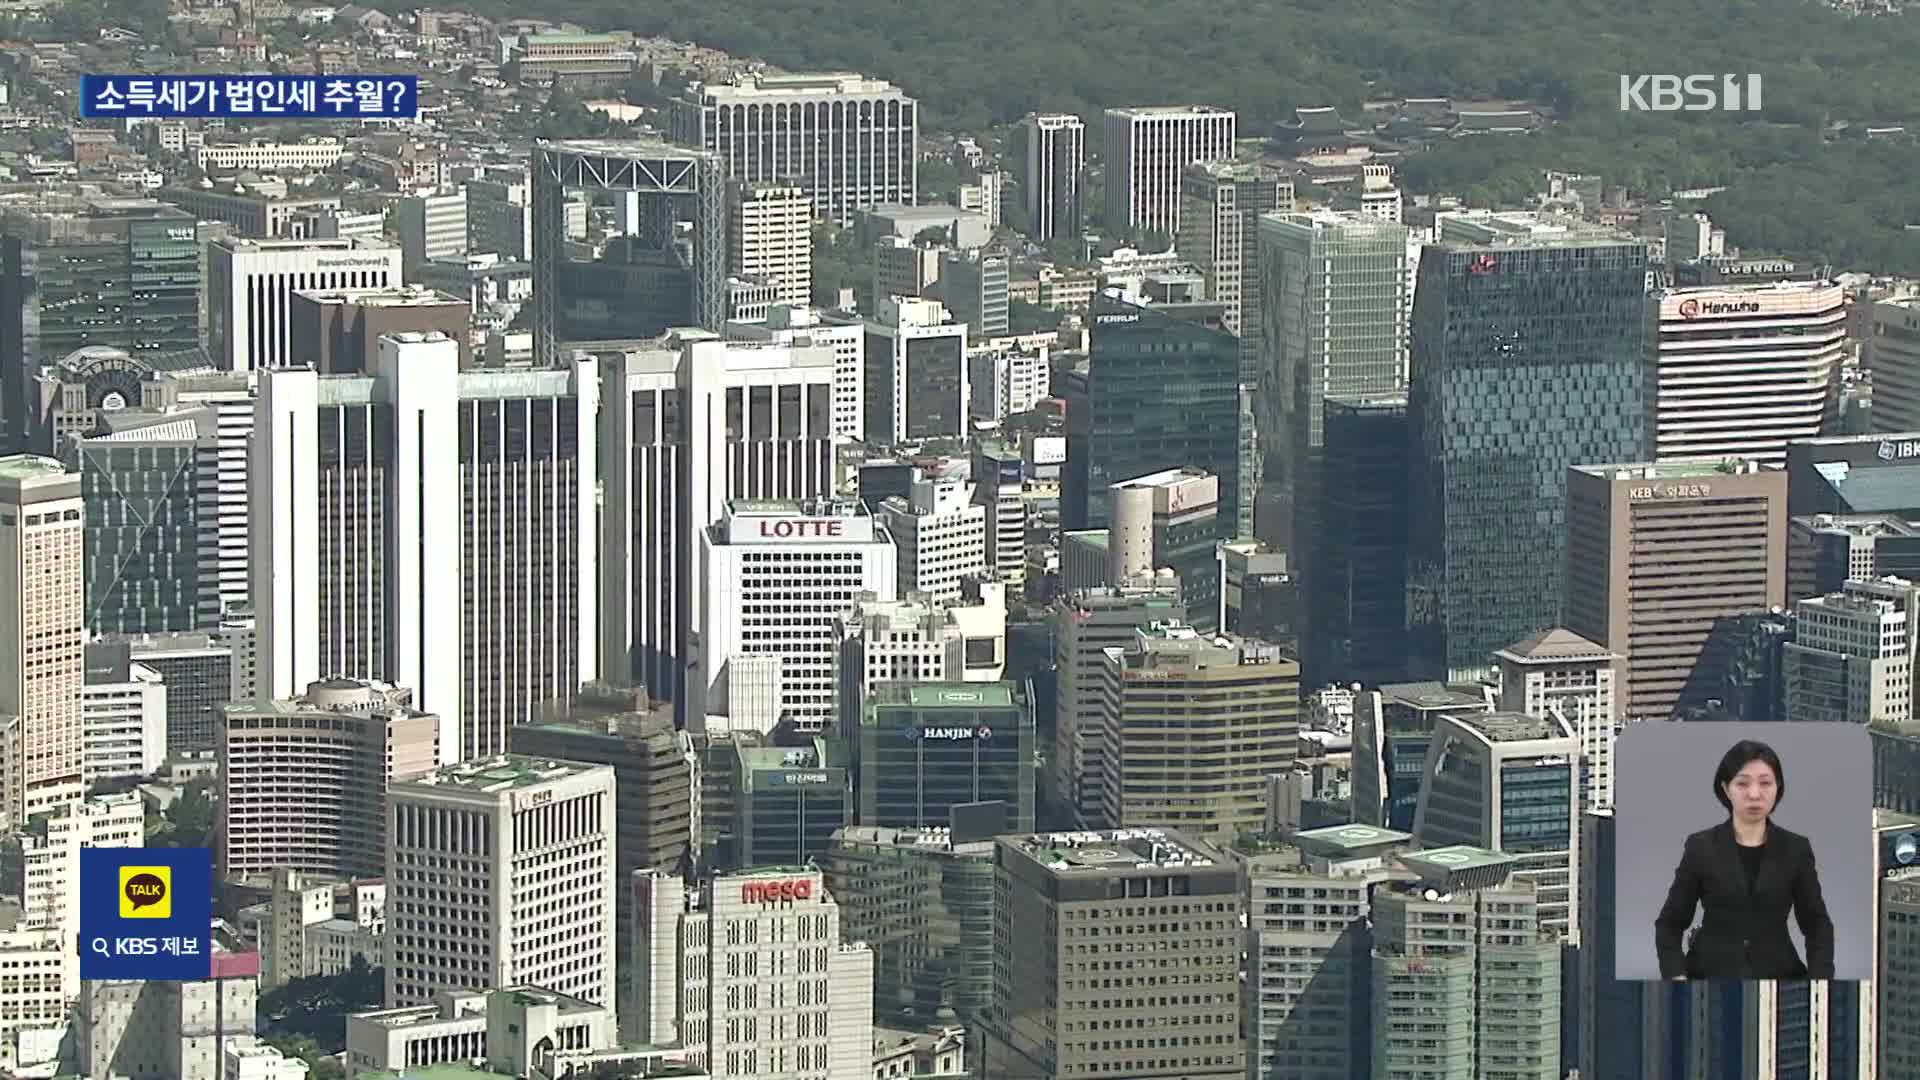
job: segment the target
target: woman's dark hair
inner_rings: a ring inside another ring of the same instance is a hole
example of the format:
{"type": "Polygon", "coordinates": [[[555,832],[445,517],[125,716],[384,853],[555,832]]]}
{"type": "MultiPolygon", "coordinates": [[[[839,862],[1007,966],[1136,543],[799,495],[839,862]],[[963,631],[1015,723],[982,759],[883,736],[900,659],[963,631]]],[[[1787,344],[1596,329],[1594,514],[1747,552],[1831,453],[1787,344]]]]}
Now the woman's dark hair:
{"type": "Polygon", "coordinates": [[[1776,807],[1784,798],[1786,784],[1782,763],[1777,753],[1767,744],[1753,740],[1742,740],[1729,749],[1720,761],[1714,777],[1713,792],[1717,800],[1731,813],[1732,805],[1724,789],[1746,765],[1754,761],[1764,762],[1773,772],[1776,782],[1776,807]]]}

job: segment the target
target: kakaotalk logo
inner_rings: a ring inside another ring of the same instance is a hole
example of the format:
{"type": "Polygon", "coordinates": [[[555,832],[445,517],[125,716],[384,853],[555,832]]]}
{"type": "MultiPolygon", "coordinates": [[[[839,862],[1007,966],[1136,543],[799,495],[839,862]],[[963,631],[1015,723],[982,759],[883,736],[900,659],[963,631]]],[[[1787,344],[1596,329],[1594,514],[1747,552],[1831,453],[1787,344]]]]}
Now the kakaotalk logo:
{"type": "Polygon", "coordinates": [[[1621,111],[1677,112],[1682,111],[1762,111],[1762,77],[1758,74],[1637,75],[1633,76],[1619,75],[1619,98],[1621,111]]]}

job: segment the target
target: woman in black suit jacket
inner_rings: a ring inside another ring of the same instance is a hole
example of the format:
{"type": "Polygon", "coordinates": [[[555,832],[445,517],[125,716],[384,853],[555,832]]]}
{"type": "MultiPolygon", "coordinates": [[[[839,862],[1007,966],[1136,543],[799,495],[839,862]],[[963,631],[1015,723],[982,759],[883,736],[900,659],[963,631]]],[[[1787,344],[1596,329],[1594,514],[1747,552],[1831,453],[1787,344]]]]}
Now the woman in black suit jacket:
{"type": "Polygon", "coordinates": [[[1825,905],[1810,840],[1770,822],[1770,817],[1786,789],[1779,755],[1764,743],[1748,740],[1735,744],[1722,759],[1714,777],[1714,794],[1730,814],[1726,822],[1688,836],[1669,893],[1654,925],[1661,978],[1832,979],[1834,975],[1834,928],[1825,905]],[[1805,938],[1808,956],[1803,963],[1785,925],[1791,908],[1805,938]],[[1705,908],[1702,924],[1685,953],[1682,942],[1698,906],[1705,908]]]}

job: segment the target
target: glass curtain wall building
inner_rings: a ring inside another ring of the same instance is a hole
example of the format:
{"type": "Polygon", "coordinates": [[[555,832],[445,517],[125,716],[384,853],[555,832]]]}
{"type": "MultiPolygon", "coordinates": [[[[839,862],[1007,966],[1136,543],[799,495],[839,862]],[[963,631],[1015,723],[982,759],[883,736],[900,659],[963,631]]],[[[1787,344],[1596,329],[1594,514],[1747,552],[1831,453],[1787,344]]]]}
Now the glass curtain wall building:
{"type": "Polygon", "coordinates": [[[907,828],[948,826],[955,806],[998,800],[1008,804],[1010,831],[1033,829],[1035,788],[1035,719],[1029,694],[1021,684],[1003,683],[883,683],[867,698],[854,744],[854,766],[858,822],[865,825],[907,828]]]}

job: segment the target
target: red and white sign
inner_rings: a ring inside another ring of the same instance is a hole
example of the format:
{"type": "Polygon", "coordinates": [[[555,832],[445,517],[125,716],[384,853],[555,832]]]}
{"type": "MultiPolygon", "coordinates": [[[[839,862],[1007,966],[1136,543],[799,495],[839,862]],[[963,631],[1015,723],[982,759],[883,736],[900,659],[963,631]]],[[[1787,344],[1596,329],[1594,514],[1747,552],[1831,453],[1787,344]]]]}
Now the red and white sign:
{"type": "Polygon", "coordinates": [[[756,881],[743,883],[741,895],[743,904],[760,904],[811,900],[813,882],[809,879],[786,879],[777,881],[756,881]]]}
{"type": "Polygon", "coordinates": [[[872,519],[857,515],[824,517],[771,514],[736,514],[730,519],[728,535],[730,543],[743,544],[833,543],[866,542],[873,540],[872,519]]]}

